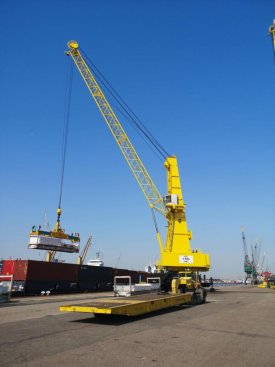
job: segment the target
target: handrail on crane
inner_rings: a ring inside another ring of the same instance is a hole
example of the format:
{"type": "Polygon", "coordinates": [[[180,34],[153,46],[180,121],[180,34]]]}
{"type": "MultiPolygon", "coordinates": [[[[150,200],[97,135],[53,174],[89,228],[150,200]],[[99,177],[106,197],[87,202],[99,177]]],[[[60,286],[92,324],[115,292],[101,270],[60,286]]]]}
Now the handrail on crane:
{"type": "Polygon", "coordinates": [[[156,265],[159,270],[163,269],[177,271],[190,269],[190,271],[207,271],[210,267],[209,255],[203,253],[197,250],[192,251],[190,245],[190,240],[193,234],[188,229],[185,214],[185,204],[183,200],[177,161],[176,156],[167,157],[164,164],[167,172],[167,179],[168,195],[163,199],[146,169],[123,128],[104,95],[100,87],[80,52],[78,43],[75,41],[69,41],[68,44],[69,50],[65,51],[67,55],[71,56],[112,134],[137,181],[152,211],[156,210],[165,216],[167,221],[168,227],[165,246],[163,245],[160,234],[156,225],[157,238],[160,250],[160,259],[156,265]]]}

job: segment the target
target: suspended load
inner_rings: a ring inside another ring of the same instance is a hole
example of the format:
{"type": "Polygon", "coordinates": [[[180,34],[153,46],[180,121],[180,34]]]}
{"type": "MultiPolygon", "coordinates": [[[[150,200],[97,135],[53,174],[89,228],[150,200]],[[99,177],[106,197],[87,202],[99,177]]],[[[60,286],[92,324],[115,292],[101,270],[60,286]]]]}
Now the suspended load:
{"type": "Polygon", "coordinates": [[[47,231],[41,230],[40,225],[37,229],[34,225],[30,233],[28,248],[33,249],[52,251],[64,252],[71,253],[78,253],[80,248],[80,238],[78,233],[73,233],[70,235],[65,233],[65,230],[60,227],[60,220],[61,210],[60,207],[57,211],[58,216],[56,224],[52,231],[47,231]]]}
{"type": "Polygon", "coordinates": [[[75,253],[79,253],[80,242],[80,238],[75,234],[70,235],[63,233],[58,232],[58,233],[50,231],[51,232],[40,230],[33,229],[30,233],[28,248],[34,249],[63,252],[75,253]]]}
{"type": "Polygon", "coordinates": [[[72,77],[72,63],[69,71],[66,91],[67,91],[65,106],[65,114],[63,136],[62,156],[61,165],[61,176],[59,200],[57,212],[57,221],[52,231],[46,231],[42,230],[40,225],[37,230],[36,226],[32,226],[29,239],[28,248],[48,251],[47,257],[47,261],[54,261],[56,252],[79,253],[80,247],[80,238],[79,233],[66,234],[64,229],[62,229],[60,224],[61,208],[64,175],[66,156],[68,134],[70,107],[71,93],[72,77]]]}

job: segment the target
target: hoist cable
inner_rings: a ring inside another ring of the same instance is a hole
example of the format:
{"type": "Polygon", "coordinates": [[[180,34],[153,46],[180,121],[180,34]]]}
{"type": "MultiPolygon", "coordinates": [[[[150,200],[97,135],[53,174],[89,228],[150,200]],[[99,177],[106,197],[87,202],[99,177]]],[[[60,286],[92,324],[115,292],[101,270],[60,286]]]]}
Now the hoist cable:
{"type": "MultiPolygon", "coordinates": [[[[151,148],[154,147],[157,152],[165,159],[169,154],[165,152],[165,154],[163,153],[163,149],[160,148],[159,145],[153,137],[149,135],[149,133],[145,131],[137,121],[131,116],[129,112],[122,104],[114,95],[112,92],[100,78],[99,76],[98,78],[105,87],[107,91],[110,95],[121,108],[117,107],[116,105],[116,109],[125,117],[128,122],[130,122],[137,132],[143,139],[151,148]]],[[[96,73],[93,69],[93,73],[96,74],[96,73]]]]}
{"type": "Polygon", "coordinates": [[[60,190],[59,197],[59,201],[58,208],[61,208],[61,205],[63,189],[64,176],[66,157],[67,149],[68,135],[69,125],[70,115],[71,99],[72,91],[73,69],[73,64],[72,59],[69,59],[67,76],[66,87],[65,98],[64,119],[63,134],[62,147],[61,168],[60,190]]]}
{"type": "Polygon", "coordinates": [[[167,155],[163,154],[163,152],[153,140],[154,138],[150,137],[148,132],[147,134],[144,129],[139,125],[131,115],[127,109],[123,105],[121,101],[119,101],[117,97],[113,91],[109,88],[107,84],[109,82],[105,82],[101,77],[90,64],[89,66],[92,70],[94,75],[96,75],[97,79],[97,80],[101,82],[101,88],[105,89],[110,95],[113,99],[122,109],[122,110],[118,107],[116,107],[125,118],[129,121],[139,134],[139,135],[148,140],[144,140],[151,143],[151,146],[155,146],[154,147],[159,154],[165,159],[167,155]],[[123,110],[124,112],[121,111],[123,110]]]}
{"type": "Polygon", "coordinates": [[[160,144],[156,139],[145,126],[128,105],[122,98],[119,94],[112,86],[110,83],[104,76],[96,66],[81,48],[82,53],[83,53],[90,64],[91,68],[98,78],[115,100],[125,112],[133,125],[140,131],[162,156],[164,158],[170,155],[160,144]]]}
{"type": "MultiPolygon", "coordinates": [[[[157,150],[153,148],[152,144],[149,143],[148,139],[145,138],[145,137],[140,130],[140,129],[137,128],[135,124],[133,124],[131,120],[130,121],[128,116],[124,111],[124,110],[119,107],[120,106],[115,105],[114,109],[116,109],[121,115],[125,117],[126,120],[130,122],[133,127],[136,131],[139,136],[140,136],[150,149],[162,163],[163,161],[162,157],[163,158],[165,158],[165,156],[157,151],[157,150]],[[158,154],[161,154],[162,159],[160,156],[158,154]]],[[[106,94],[106,90],[109,93],[104,84],[102,86],[101,84],[101,88],[106,94]]],[[[100,80],[100,76],[93,70],[93,74],[100,80]]],[[[111,101],[115,101],[114,97],[110,94],[109,97],[113,100],[111,101]]]]}
{"type": "Polygon", "coordinates": [[[168,156],[169,156],[169,154],[158,142],[144,125],[131,109],[118,93],[112,86],[108,81],[102,74],[94,64],[93,64],[92,68],[94,73],[96,73],[95,70],[96,70],[101,74],[100,77],[97,73],[98,78],[105,87],[110,94],[120,106],[124,111],[127,115],[126,117],[131,124],[142,133],[145,138],[150,142],[161,155],[164,159],[168,156]]]}

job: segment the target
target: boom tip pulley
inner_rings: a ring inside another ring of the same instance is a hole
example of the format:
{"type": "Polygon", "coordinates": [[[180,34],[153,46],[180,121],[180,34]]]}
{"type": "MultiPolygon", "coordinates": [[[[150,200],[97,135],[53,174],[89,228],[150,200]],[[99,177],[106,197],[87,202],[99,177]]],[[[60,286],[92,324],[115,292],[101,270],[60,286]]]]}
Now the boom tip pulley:
{"type": "Polygon", "coordinates": [[[79,47],[79,45],[76,41],[72,40],[68,42],[67,45],[70,49],[77,50],[79,47]]]}

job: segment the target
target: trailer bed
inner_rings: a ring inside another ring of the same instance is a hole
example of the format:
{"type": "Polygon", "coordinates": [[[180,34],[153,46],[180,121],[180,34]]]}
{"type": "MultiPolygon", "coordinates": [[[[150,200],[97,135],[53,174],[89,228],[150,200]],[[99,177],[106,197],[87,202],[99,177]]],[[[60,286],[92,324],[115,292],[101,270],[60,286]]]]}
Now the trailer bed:
{"type": "Polygon", "coordinates": [[[71,312],[93,313],[95,316],[100,315],[113,315],[136,316],[159,310],[176,306],[186,304],[191,304],[192,294],[188,293],[182,294],[172,294],[166,293],[164,294],[145,294],[128,297],[114,297],[98,299],[90,303],[86,303],[77,305],[65,305],[60,307],[60,311],[71,312]]]}

